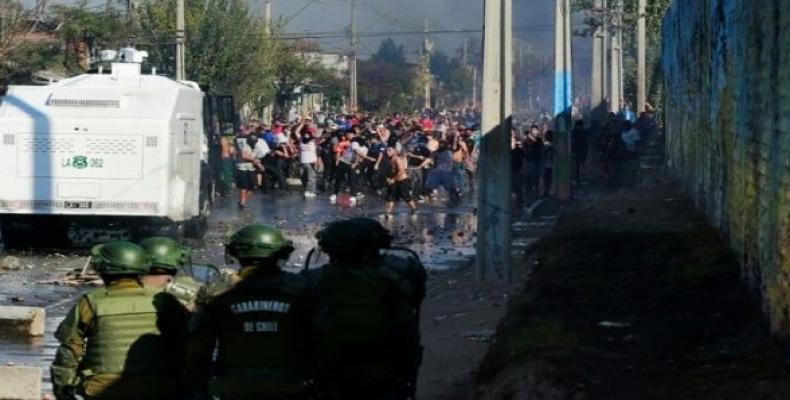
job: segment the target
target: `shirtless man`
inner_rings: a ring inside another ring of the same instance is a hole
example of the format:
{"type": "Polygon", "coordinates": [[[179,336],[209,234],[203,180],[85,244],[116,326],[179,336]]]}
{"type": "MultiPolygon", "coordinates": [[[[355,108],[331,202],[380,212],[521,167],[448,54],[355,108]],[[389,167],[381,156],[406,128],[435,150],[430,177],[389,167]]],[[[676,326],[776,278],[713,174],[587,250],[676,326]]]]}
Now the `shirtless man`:
{"type": "Polygon", "coordinates": [[[406,163],[399,155],[397,151],[394,147],[387,147],[386,152],[388,160],[390,164],[389,173],[386,180],[387,186],[385,213],[381,217],[385,219],[391,219],[396,201],[401,200],[407,203],[411,210],[411,215],[416,216],[416,204],[411,195],[411,185],[408,177],[406,163]]]}
{"type": "Polygon", "coordinates": [[[219,142],[221,158],[221,182],[220,193],[222,196],[226,196],[230,194],[232,190],[236,150],[234,132],[231,130],[227,130],[223,135],[219,142]]]}
{"type": "Polygon", "coordinates": [[[466,143],[461,139],[460,134],[456,132],[453,136],[452,141],[452,147],[453,173],[456,181],[456,186],[459,191],[464,192],[466,187],[465,178],[465,168],[469,152],[466,143]]]}

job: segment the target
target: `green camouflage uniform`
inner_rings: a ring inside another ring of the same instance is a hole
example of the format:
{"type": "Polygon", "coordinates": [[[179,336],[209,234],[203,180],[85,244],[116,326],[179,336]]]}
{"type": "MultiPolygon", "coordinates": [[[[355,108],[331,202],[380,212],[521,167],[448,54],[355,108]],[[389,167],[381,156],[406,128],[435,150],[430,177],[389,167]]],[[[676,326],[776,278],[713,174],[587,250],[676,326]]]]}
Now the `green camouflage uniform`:
{"type": "MultiPolygon", "coordinates": [[[[72,399],[77,392],[87,399],[171,399],[181,394],[182,388],[179,374],[186,340],[186,327],[189,315],[185,308],[173,297],[155,288],[144,288],[134,273],[140,273],[141,263],[133,270],[123,265],[130,257],[113,266],[97,265],[97,269],[107,283],[107,287],[93,290],[82,296],[58,327],[55,335],[61,344],[57,351],[51,370],[54,393],[59,400],[72,399]]],[[[150,265],[142,249],[130,243],[115,242],[105,245],[111,250],[129,251],[141,260],[145,257],[146,268],[150,265]]],[[[100,260],[103,247],[97,246],[94,250],[94,262],[106,263],[113,261],[100,260]]]]}

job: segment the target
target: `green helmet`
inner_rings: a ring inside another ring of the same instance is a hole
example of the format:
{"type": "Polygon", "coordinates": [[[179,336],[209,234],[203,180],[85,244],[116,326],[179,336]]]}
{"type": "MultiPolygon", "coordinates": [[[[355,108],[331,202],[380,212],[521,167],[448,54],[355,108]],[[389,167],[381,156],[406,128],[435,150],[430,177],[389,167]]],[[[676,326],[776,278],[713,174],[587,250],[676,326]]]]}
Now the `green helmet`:
{"type": "Polygon", "coordinates": [[[168,271],[175,272],[188,263],[191,251],[185,246],[181,245],[173,239],[165,237],[152,237],[142,240],[139,244],[146,252],[151,259],[152,267],[160,268],[168,271]]]}
{"type": "Polygon", "coordinates": [[[290,254],[294,249],[292,241],[285,238],[279,230],[273,227],[265,225],[250,225],[241,229],[230,237],[226,244],[226,250],[228,255],[237,259],[269,258],[279,254],[282,255],[290,254]]]}
{"type": "Polygon", "coordinates": [[[123,241],[116,241],[94,246],[91,250],[91,257],[95,270],[101,275],[143,275],[147,273],[151,265],[151,261],[144,249],[134,243],[123,241]]]}
{"type": "Polygon", "coordinates": [[[390,247],[393,236],[378,222],[369,218],[358,217],[332,222],[316,234],[319,247],[330,256],[339,257],[352,257],[357,255],[361,256],[372,251],[376,251],[380,249],[390,247]]]}

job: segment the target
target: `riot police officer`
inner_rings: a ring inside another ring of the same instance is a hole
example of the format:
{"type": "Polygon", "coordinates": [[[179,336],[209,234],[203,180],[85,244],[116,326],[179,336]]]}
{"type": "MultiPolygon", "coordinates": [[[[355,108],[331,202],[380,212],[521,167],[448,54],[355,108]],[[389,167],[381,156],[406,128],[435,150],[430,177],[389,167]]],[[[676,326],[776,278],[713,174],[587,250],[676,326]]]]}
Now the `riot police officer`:
{"type": "Polygon", "coordinates": [[[95,246],[91,252],[93,266],[105,283],[105,287],[93,290],[82,296],[57,329],[55,336],[61,343],[51,367],[52,383],[58,400],[73,399],[76,392],[86,399],[173,399],[180,395],[182,387],[179,375],[183,358],[189,314],[175,298],[158,288],[145,288],[140,277],[147,273],[151,263],[143,248],[128,242],[112,242],[95,246]]]}
{"type": "Polygon", "coordinates": [[[146,287],[158,287],[175,297],[190,309],[194,308],[194,304],[201,284],[197,282],[186,272],[191,262],[191,251],[188,247],[181,245],[172,238],[164,237],[150,237],[141,241],[140,245],[146,252],[151,260],[151,266],[148,273],[141,279],[146,287]]]}
{"type": "Polygon", "coordinates": [[[381,250],[389,249],[392,237],[379,223],[368,218],[354,218],[331,223],[317,234],[319,248],[330,256],[329,264],[306,273],[315,290],[317,309],[313,319],[316,347],[317,380],[320,390],[332,399],[355,400],[373,400],[414,398],[417,374],[422,354],[419,335],[419,309],[425,293],[425,270],[416,255],[406,250],[405,255],[388,254],[381,250]]]}
{"type": "Polygon", "coordinates": [[[187,359],[187,378],[197,397],[204,398],[211,394],[223,400],[260,398],[271,399],[301,399],[306,397],[310,375],[310,344],[309,319],[313,308],[306,280],[302,276],[282,271],[278,263],[289,258],[294,249],[291,241],[286,239],[277,229],[263,225],[252,225],[243,228],[234,234],[226,244],[227,254],[242,265],[238,275],[240,280],[231,288],[200,307],[192,320],[187,359]],[[213,357],[216,348],[216,364],[213,357]]]}

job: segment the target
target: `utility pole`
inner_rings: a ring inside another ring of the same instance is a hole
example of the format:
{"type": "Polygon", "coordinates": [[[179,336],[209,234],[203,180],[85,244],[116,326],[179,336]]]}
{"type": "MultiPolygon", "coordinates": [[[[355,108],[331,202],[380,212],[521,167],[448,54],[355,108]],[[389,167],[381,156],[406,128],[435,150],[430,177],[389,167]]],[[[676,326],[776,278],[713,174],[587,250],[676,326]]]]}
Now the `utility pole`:
{"type": "MultiPolygon", "coordinates": [[[[591,89],[591,115],[592,119],[600,122],[606,114],[605,95],[606,91],[605,78],[607,70],[606,53],[606,41],[607,37],[605,23],[596,27],[593,36],[593,51],[591,89]]],[[[594,5],[596,12],[601,13],[605,8],[604,0],[596,0],[594,5]]]]}
{"type": "Polygon", "coordinates": [[[611,62],[610,90],[610,111],[617,113],[621,110],[622,88],[622,17],[621,19],[622,5],[621,0],[614,0],[614,10],[611,39],[611,62]]]}
{"type": "MultiPolygon", "coordinates": [[[[264,31],[267,37],[271,40],[272,30],[272,15],[271,0],[264,0],[263,14],[264,22],[264,31]]],[[[273,123],[272,119],[273,109],[276,99],[264,107],[263,106],[262,113],[262,120],[267,124],[273,123]]]]}
{"type": "Polygon", "coordinates": [[[644,111],[646,103],[646,0],[638,0],[637,47],[638,45],[637,66],[637,106],[636,110],[637,115],[644,111]]]}
{"type": "Polygon", "coordinates": [[[474,109],[477,105],[477,101],[478,95],[477,96],[478,82],[478,71],[477,66],[473,66],[473,76],[472,97],[472,106],[474,109]]]}
{"type": "Polygon", "coordinates": [[[467,33],[464,38],[463,46],[462,61],[462,65],[465,67],[469,66],[468,65],[468,46],[469,36],[467,33]]]}
{"type": "Polygon", "coordinates": [[[349,59],[350,69],[349,67],[350,77],[350,82],[349,105],[350,111],[356,112],[358,107],[357,76],[357,49],[356,26],[356,16],[357,0],[351,0],[351,14],[350,35],[351,55],[349,59]]]}
{"type": "Polygon", "coordinates": [[[486,0],[484,7],[483,82],[482,97],[482,118],[479,167],[478,176],[478,222],[476,250],[476,275],[479,280],[491,280],[508,281],[512,280],[511,262],[511,152],[513,47],[512,42],[512,0],[486,0]]]}
{"type": "Polygon", "coordinates": [[[624,89],[625,81],[624,62],[623,39],[624,32],[623,23],[624,5],[623,0],[618,0],[618,28],[617,32],[618,50],[618,73],[619,81],[618,85],[619,93],[618,92],[620,108],[625,107],[624,100],[624,89]]]}
{"type": "Polygon", "coordinates": [[[271,35],[271,16],[272,18],[271,9],[271,0],[264,0],[264,26],[265,32],[267,35],[271,35]]]}
{"type": "Polygon", "coordinates": [[[429,28],[429,20],[425,18],[425,26],[424,31],[425,33],[423,49],[424,55],[424,71],[425,75],[424,90],[424,109],[431,109],[431,95],[432,79],[430,66],[431,54],[433,45],[428,36],[429,28]]]}
{"type": "Polygon", "coordinates": [[[177,0],[176,33],[176,80],[180,81],[186,79],[185,64],[185,7],[185,0],[177,0]]]}
{"type": "Polygon", "coordinates": [[[554,100],[555,130],[554,144],[556,151],[554,170],[554,189],[556,198],[563,201],[572,199],[571,158],[570,146],[571,142],[570,133],[572,126],[572,117],[571,108],[573,103],[572,90],[572,76],[573,70],[572,65],[571,38],[571,15],[570,0],[556,0],[555,27],[555,65],[554,100]]]}
{"type": "Polygon", "coordinates": [[[609,110],[609,104],[606,99],[611,100],[612,93],[610,92],[611,86],[609,81],[611,77],[609,72],[612,67],[612,63],[608,53],[612,50],[612,23],[611,14],[609,11],[610,4],[615,0],[602,0],[604,13],[603,18],[603,69],[601,72],[603,79],[602,83],[603,87],[603,107],[600,107],[604,117],[609,110]]]}

